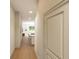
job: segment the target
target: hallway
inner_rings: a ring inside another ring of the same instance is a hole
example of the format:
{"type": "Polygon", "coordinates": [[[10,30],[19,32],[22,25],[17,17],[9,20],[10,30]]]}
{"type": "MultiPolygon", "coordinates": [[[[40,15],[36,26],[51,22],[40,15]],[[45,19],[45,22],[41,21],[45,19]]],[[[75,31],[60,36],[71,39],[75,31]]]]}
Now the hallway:
{"type": "Polygon", "coordinates": [[[34,49],[34,47],[30,45],[30,44],[29,40],[28,40],[24,38],[23,38],[21,42],[21,47],[20,48],[16,48],[13,54],[11,59],[37,59],[36,56],[34,49]]]}
{"type": "Polygon", "coordinates": [[[69,35],[68,37],[69,33],[69,9],[68,11],[69,7],[69,1],[67,0],[11,0],[11,5],[10,9],[11,17],[10,16],[11,20],[11,24],[10,33],[11,31],[10,35],[11,33],[10,39],[11,37],[10,42],[10,56],[12,56],[12,59],[69,59],[69,35]],[[27,36],[33,41],[30,41],[26,38],[24,37],[22,41],[21,38],[22,40],[22,34],[24,34],[23,36],[27,36]]]}

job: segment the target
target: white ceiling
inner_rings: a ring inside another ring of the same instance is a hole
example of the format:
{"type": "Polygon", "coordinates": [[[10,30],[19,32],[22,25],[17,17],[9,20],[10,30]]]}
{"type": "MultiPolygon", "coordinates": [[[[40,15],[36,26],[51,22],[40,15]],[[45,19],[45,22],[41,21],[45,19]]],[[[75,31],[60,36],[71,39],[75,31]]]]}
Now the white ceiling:
{"type": "Polygon", "coordinates": [[[20,13],[23,19],[23,20],[27,20],[30,19],[34,20],[36,14],[37,6],[37,0],[11,0],[11,4],[12,4],[15,10],[16,11],[20,13]],[[33,11],[32,15],[31,13],[30,15],[29,11],[33,11]]]}

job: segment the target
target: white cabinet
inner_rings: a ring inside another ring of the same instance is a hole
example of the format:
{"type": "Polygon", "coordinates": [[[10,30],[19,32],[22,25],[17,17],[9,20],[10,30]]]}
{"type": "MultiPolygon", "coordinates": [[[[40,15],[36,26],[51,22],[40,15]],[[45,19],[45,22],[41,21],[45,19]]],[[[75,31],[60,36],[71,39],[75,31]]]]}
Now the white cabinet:
{"type": "Polygon", "coordinates": [[[35,37],[36,36],[33,36],[31,37],[32,41],[31,40],[32,45],[34,45],[35,37]]]}
{"type": "Polygon", "coordinates": [[[62,57],[63,52],[62,54],[63,47],[62,49],[63,45],[63,13],[61,13],[57,15],[48,19],[47,21],[48,27],[47,25],[48,31],[47,30],[48,34],[48,46],[47,44],[48,48],[49,49],[51,49],[49,50],[54,51],[55,54],[61,57],[62,57]]]}
{"type": "MultiPolygon", "coordinates": [[[[58,7],[54,10],[51,10],[51,13],[50,11],[45,15],[44,22],[44,33],[45,37],[44,35],[45,48],[46,56],[45,54],[46,59],[68,59],[68,3],[67,3],[62,6],[58,7]]],[[[57,1],[59,0],[55,0],[57,1]]]]}
{"type": "Polygon", "coordinates": [[[45,0],[45,1],[47,5],[47,6],[46,10],[50,11],[48,10],[55,8],[61,4],[63,4],[69,1],[70,0],[45,0]]]}
{"type": "Polygon", "coordinates": [[[29,38],[31,41],[31,45],[33,45],[34,47],[35,35],[30,35],[29,38]]]}

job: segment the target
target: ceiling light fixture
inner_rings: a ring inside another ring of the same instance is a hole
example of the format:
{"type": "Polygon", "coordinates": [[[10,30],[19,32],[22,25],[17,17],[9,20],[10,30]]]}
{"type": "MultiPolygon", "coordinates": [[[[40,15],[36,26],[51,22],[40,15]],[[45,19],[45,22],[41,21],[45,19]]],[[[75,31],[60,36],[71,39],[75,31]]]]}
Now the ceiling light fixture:
{"type": "Polygon", "coordinates": [[[30,15],[32,12],[33,11],[29,11],[30,15]]]}

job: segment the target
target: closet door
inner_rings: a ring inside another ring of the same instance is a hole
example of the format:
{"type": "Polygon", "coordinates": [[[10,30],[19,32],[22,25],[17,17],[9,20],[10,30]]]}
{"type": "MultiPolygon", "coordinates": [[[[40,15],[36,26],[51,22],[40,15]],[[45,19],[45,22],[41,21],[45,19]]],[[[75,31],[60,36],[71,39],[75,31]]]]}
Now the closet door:
{"type": "Polygon", "coordinates": [[[44,33],[45,37],[44,35],[45,49],[45,59],[68,59],[68,3],[67,3],[62,6],[57,8],[57,9],[50,11],[52,12],[48,11],[50,12],[46,15],[45,14],[44,25],[44,33]]]}

